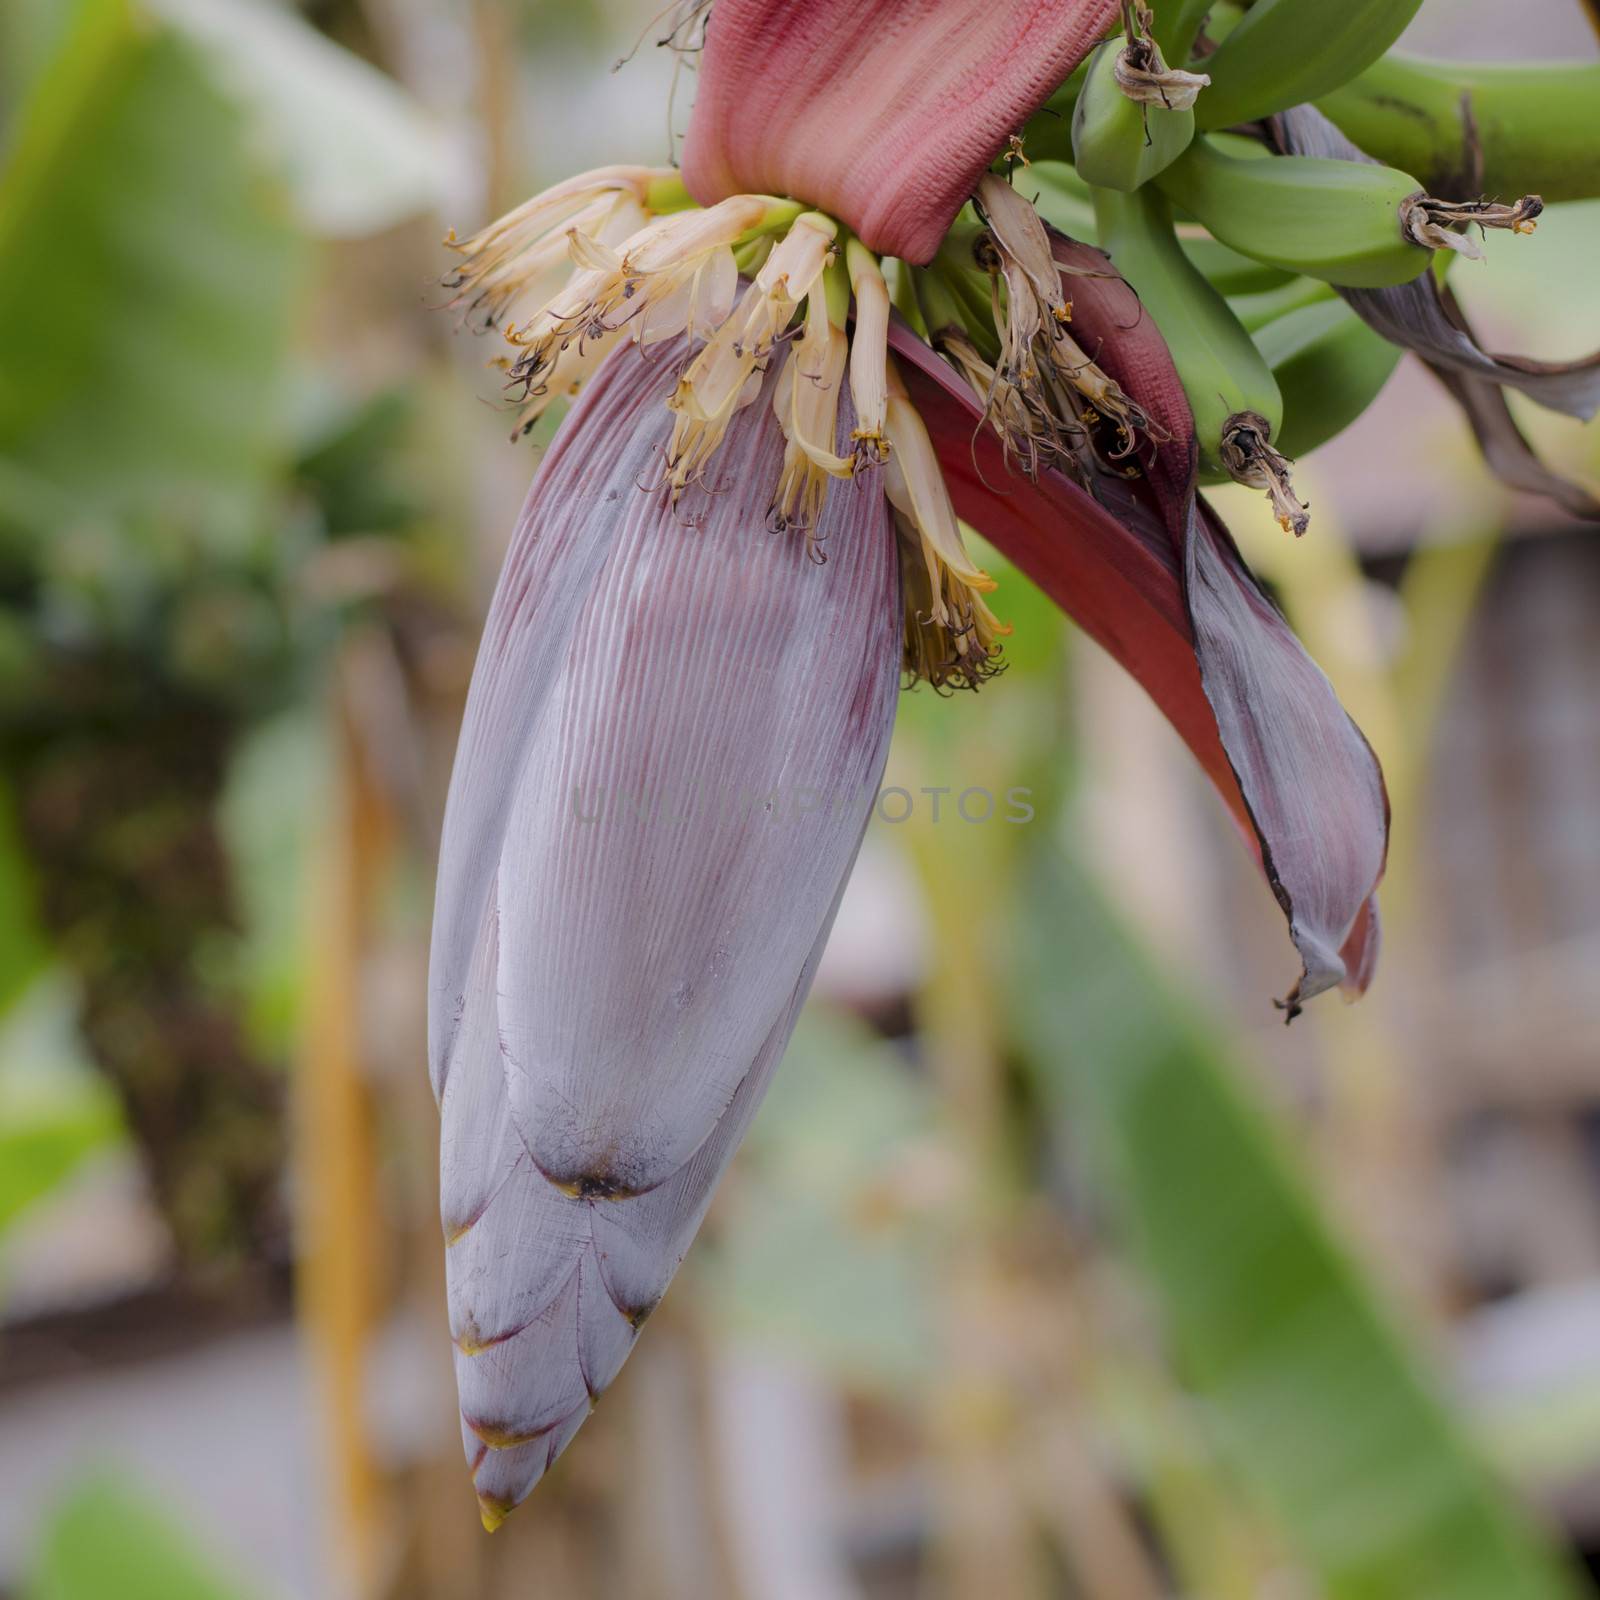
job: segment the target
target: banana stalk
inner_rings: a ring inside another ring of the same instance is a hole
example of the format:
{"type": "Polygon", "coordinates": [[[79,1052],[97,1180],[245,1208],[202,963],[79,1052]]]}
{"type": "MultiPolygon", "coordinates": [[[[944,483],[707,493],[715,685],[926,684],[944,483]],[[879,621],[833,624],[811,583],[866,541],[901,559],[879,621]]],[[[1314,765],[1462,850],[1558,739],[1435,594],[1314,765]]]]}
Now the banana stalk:
{"type": "Polygon", "coordinates": [[[1537,192],[1548,202],[1600,197],[1600,64],[1492,64],[1452,62],[1393,53],[1318,101],[1319,108],[1368,154],[1417,175],[1432,193],[1458,199],[1537,192]]]}
{"type": "Polygon", "coordinates": [[[1333,300],[1337,291],[1319,280],[1303,277],[1288,278],[1279,286],[1266,291],[1232,295],[1228,296],[1230,307],[1243,326],[1253,335],[1270,324],[1304,307],[1333,300]]]}
{"type": "Polygon", "coordinates": [[[1303,284],[1306,280],[1286,271],[1242,254],[1209,235],[1187,230],[1179,232],[1179,241],[1186,255],[1219,292],[1227,296],[1256,295],[1279,290],[1292,285],[1303,284]]]}
{"type": "Polygon", "coordinates": [[[1095,237],[1094,209],[1088,186],[1084,183],[1074,167],[1058,161],[1036,161],[1030,163],[1025,172],[1017,174],[1014,180],[1020,192],[1030,196],[1035,209],[1052,226],[1072,237],[1088,241],[1095,237]]]}
{"type": "Polygon", "coordinates": [[[1154,39],[1166,60],[1181,62],[1189,59],[1198,36],[1212,7],[1212,0],[1154,0],[1154,39]]]}

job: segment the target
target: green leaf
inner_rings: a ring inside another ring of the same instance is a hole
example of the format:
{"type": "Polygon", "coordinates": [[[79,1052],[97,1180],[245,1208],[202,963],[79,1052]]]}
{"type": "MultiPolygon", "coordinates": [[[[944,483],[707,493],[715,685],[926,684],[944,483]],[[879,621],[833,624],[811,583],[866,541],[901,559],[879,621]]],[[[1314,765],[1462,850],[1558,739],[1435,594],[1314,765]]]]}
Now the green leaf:
{"type": "Polygon", "coordinates": [[[84,1058],[76,1024],[77,996],[70,983],[58,971],[40,979],[8,1010],[0,1027],[0,1236],[17,1219],[70,1178],[83,1159],[125,1137],[120,1105],[109,1083],[84,1058]]]}
{"type": "Polygon", "coordinates": [[[0,782],[0,1017],[4,1015],[43,966],[46,950],[36,922],[29,873],[14,821],[11,797],[4,784],[0,782]]]}
{"type": "Polygon", "coordinates": [[[928,1229],[900,1206],[899,1188],[931,1145],[933,1122],[927,1094],[889,1045],[847,1018],[814,1003],[807,1007],[763,1109],[740,1156],[736,1203],[722,1211],[722,1225],[696,1256],[694,1269],[724,1325],[748,1339],[786,1346],[850,1379],[888,1387],[925,1377],[934,1355],[930,1339],[934,1252],[928,1229]]]}
{"type": "Polygon", "coordinates": [[[50,1194],[69,1177],[85,1157],[115,1140],[121,1125],[115,1104],[108,1095],[85,1100],[82,1104],[20,1123],[0,1128],[0,1235],[21,1213],[50,1194]]]}
{"type": "Polygon", "coordinates": [[[218,1575],[181,1529],[143,1495],[110,1478],[98,1478],[75,1489],[48,1521],[37,1556],[21,1591],[21,1600],[188,1600],[239,1600],[249,1592],[218,1575]]]}
{"type": "Polygon", "coordinates": [[[1043,850],[1029,873],[1013,1003],[1028,1063],[1049,1110],[1077,1134],[1149,1275],[1180,1371],[1199,1397],[1224,1460],[1336,1600],[1538,1600],[1576,1592],[1545,1543],[1479,1457],[1325,1220],[1272,1118],[1226,1064],[1216,1044],[1124,931],[1083,874],[1043,850]]]}
{"type": "Polygon", "coordinates": [[[138,16],[124,0],[81,0],[64,41],[23,107],[0,181],[0,458],[35,480],[71,490],[74,518],[145,513],[205,526],[246,521],[267,477],[284,456],[283,378],[300,251],[279,195],[257,171],[241,116],[215,89],[188,44],[138,16]]]}
{"type": "Polygon", "coordinates": [[[0,129],[7,144],[11,133],[11,120],[41,67],[52,58],[73,18],[75,0],[10,0],[0,7],[0,129]]]}

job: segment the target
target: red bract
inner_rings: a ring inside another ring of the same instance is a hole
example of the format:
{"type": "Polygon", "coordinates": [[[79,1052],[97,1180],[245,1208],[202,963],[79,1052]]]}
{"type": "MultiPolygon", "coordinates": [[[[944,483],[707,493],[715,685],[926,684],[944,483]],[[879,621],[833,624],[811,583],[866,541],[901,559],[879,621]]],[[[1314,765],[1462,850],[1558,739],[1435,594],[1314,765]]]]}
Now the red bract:
{"type": "Polygon", "coordinates": [[[1070,282],[1076,333],[1165,436],[1147,446],[1147,474],[1139,480],[1102,479],[1094,496],[1049,467],[1030,480],[1007,471],[1000,439],[982,422],[982,404],[952,370],[902,323],[890,335],[912,396],[933,435],[957,510],[1010,557],[1142,684],[1187,742],[1252,842],[1287,918],[1304,970],[1282,1004],[1291,1018],[1306,999],[1342,982],[1359,993],[1370,980],[1377,950],[1375,891],[1383,872],[1389,816],[1382,775],[1370,748],[1195,488],[1194,426],[1164,343],[1134,294],[1098,250],[1057,238],[1056,258],[1074,269],[1070,282]]]}
{"type": "Polygon", "coordinates": [[[783,0],[718,0],[709,23],[682,164],[687,187],[703,205],[743,192],[793,195],[845,222],[872,250],[918,263],[928,262],[983,171],[1112,24],[1118,0],[783,0]]]}

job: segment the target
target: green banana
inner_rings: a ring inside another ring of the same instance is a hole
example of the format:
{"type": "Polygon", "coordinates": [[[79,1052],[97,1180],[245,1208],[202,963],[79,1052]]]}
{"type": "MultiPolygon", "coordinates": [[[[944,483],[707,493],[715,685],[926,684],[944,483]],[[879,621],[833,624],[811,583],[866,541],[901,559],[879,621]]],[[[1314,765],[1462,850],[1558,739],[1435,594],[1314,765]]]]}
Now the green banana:
{"type": "Polygon", "coordinates": [[[1301,281],[1293,274],[1239,253],[1211,236],[1190,231],[1179,231],[1179,241],[1185,254],[1219,292],[1227,296],[1259,294],[1301,281]]]}
{"type": "Polygon", "coordinates": [[[1411,281],[1428,266],[1432,252],[1406,235],[1414,203],[1422,198],[1420,186],[1405,173],[1375,164],[1292,156],[1240,156],[1227,152],[1227,136],[1198,137],[1183,155],[1155,179],[1161,189],[1218,238],[1240,252],[1290,271],[1349,287],[1383,287],[1411,281]]]}
{"type": "Polygon", "coordinates": [[[1092,185],[1124,191],[1135,190],[1178,157],[1194,137],[1194,97],[1207,81],[1203,76],[1170,70],[1145,30],[1150,14],[1132,3],[1125,5],[1126,33],[1103,42],[1093,55],[1075,109],[1072,128],[1075,165],[1083,180],[1092,185]]]}
{"type": "Polygon", "coordinates": [[[1088,62],[1085,58],[1022,128],[1023,147],[1030,162],[1049,161],[1067,163],[1072,161],[1072,128],[1077,101],[1086,78],[1088,62]]]}
{"type": "Polygon", "coordinates": [[[1327,299],[1292,311],[1266,324],[1253,337],[1270,366],[1283,399],[1283,421],[1276,444],[1287,454],[1301,458],[1354,422],[1379,394],[1403,352],[1373,331],[1340,299],[1327,299]]]}
{"type": "Polygon", "coordinates": [[[1319,108],[1364,152],[1420,176],[1431,191],[1453,199],[1538,193],[1548,202],[1600,197],[1600,64],[1478,64],[1392,54],[1378,61],[1355,79],[1318,100],[1319,108]]]}
{"type": "Polygon", "coordinates": [[[1253,334],[1273,322],[1307,306],[1333,300],[1337,291],[1319,280],[1301,276],[1287,278],[1280,286],[1264,291],[1229,295],[1229,305],[1245,328],[1253,334]]]}
{"type": "MultiPolygon", "coordinates": [[[[1097,235],[1092,192],[1076,168],[1060,161],[1038,160],[1016,175],[1016,186],[1032,199],[1036,210],[1049,224],[1075,238],[1092,241],[1097,235]]],[[[1208,235],[1191,228],[1178,234],[1185,253],[1220,292],[1228,296],[1257,294],[1300,281],[1295,274],[1244,255],[1208,235]]],[[[1270,153],[1262,150],[1263,159],[1270,159],[1270,153]]]]}
{"type": "MultiPolygon", "coordinates": [[[[1037,211],[1049,224],[1076,239],[1092,241],[1098,236],[1091,190],[1074,167],[1052,160],[1033,161],[1015,177],[1017,188],[1030,196],[1037,211]]],[[[1178,234],[1185,253],[1221,293],[1231,296],[1256,294],[1303,281],[1285,270],[1241,254],[1209,236],[1192,229],[1178,234]]]]}
{"type": "Polygon", "coordinates": [[[1166,340],[1194,416],[1203,467],[1224,472],[1223,441],[1235,416],[1252,413],[1264,419],[1270,434],[1281,422],[1282,402],[1269,367],[1222,297],[1184,255],[1173,229],[1170,208],[1160,194],[1147,187],[1131,195],[1097,189],[1094,197],[1100,242],[1120,274],[1132,285],[1166,340]]]}
{"type": "Polygon", "coordinates": [[[931,276],[946,293],[936,295],[940,315],[947,316],[953,304],[963,327],[987,362],[998,361],[1001,347],[995,328],[992,294],[987,272],[979,266],[974,253],[975,244],[983,236],[983,229],[964,212],[947,234],[929,268],[916,268],[917,288],[931,325],[934,312],[929,308],[922,280],[931,276]]]}
{"type": "Polygon", "coordinates": [[[1156,189],[1147,187],[1130,195],[1105,189],[1093,191],[1101,245],[1136,292],[1164,337],[1193,414],[1202,475],[1213,481],[1229,478],[1267,492],[1284,528],[1303,534],[1308,523],[1305,507],[1294,497],[1288,463],[1272,442],[1283,416],[1282,398],[1269,366],[1226,302],[1183,253],[1174,230],[1170,205],[1156,189]]]}
{"type": "Polygon", "coordinates": [[[1204,64],[1213,82],[1196,106],[1197,125],[1206,131],[1252,121],[1329,93],[1370,66],[1397,40],[1417,10],[1421,0],[1256,0],[1204,64]]]}

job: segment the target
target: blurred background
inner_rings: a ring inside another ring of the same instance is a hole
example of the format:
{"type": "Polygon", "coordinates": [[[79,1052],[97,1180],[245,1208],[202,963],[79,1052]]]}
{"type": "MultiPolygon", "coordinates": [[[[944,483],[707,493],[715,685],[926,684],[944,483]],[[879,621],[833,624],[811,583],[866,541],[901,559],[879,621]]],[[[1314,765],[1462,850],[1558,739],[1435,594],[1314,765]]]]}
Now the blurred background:
{"type": "MultiPolygon", "coordinates": [[[[1590,1594],[1600,1561],[1600,550],[1593,533],[1495,487],[1432,378],[1403,363],[1375,410],[1301,468],[1314,532],[1294,545],[1241,493],[1217,499],[1384,760],[1395,807],[1384,966],[1362,1007],[1324,1000],[1287,1032],[1268,1003],[1293,977],[1280,916],[1184,750],[1135,688],[998,562],[1011,668],[977,697],[905,696],[888,781],[911,791],[1028,788],[1031,821],[875,820],[800,1034],[693,1254],[620,1381],[530,1503],[490,1540],[480,1531],[455,1424],[423,1043],[425,943],[440,807],[482,612],[537,452],[508,444],[489,351],[436,309],[446,226],[466,232],[557,176],[610,161],[665,162],[692,93],[641,0],[0,0],[0,1594],[18,1600],[932,1600],[1316,1600],[1590,1594]]],[[[1571,205],[1452,278],[1491,347],[1566,356],[1600,345],[1600,205],[1571,205]]],[[[1407,45],[1448,55],[1590,58],[1598,48],[1578,0],[1426,0],[1407,45]]],[[[1574,476],[1600,475],[1600,433],[1518,409],[1545,454],[1574,476]]]]}

